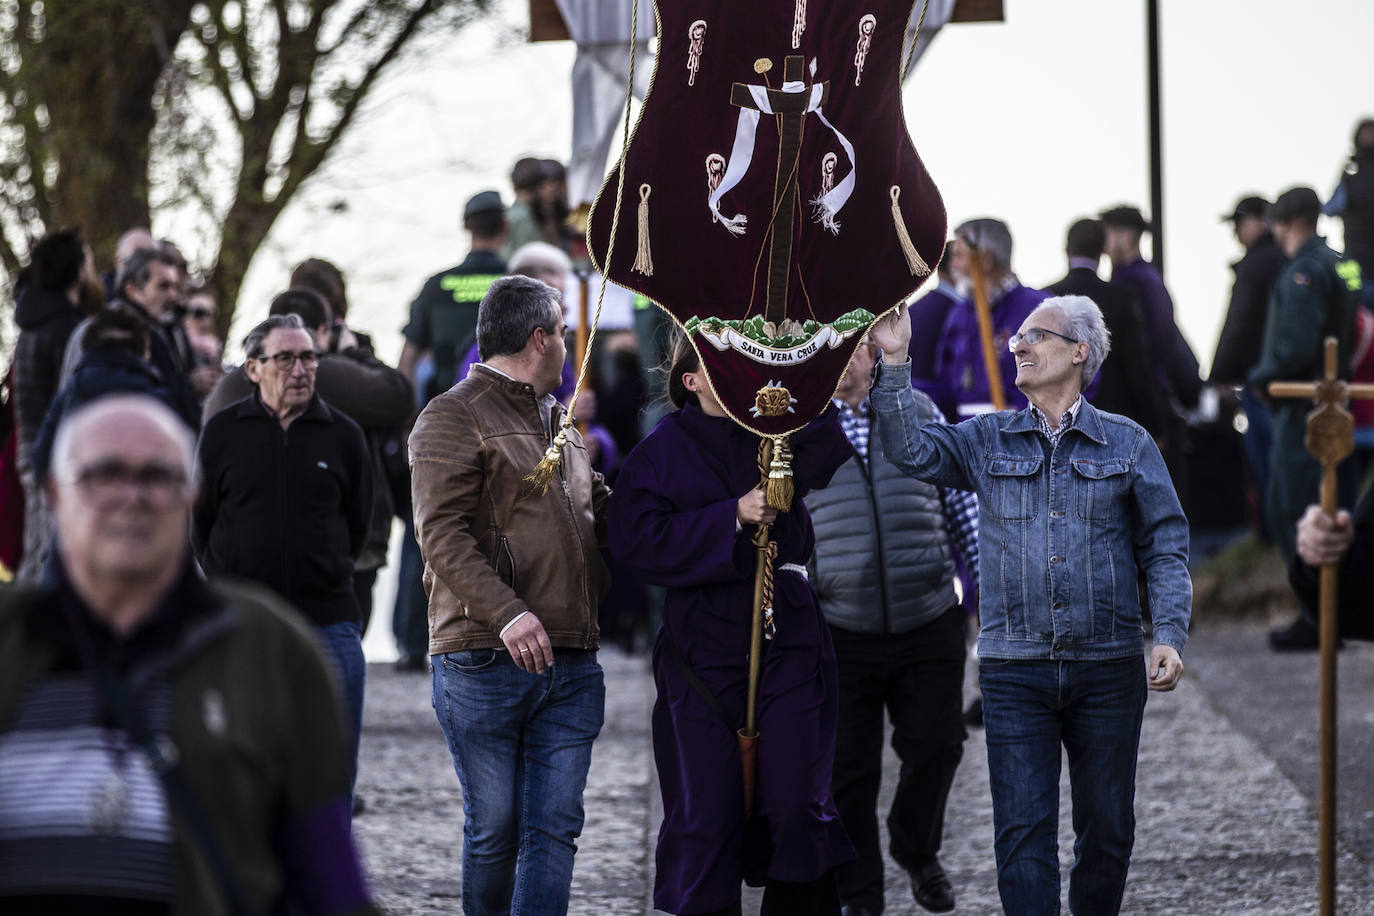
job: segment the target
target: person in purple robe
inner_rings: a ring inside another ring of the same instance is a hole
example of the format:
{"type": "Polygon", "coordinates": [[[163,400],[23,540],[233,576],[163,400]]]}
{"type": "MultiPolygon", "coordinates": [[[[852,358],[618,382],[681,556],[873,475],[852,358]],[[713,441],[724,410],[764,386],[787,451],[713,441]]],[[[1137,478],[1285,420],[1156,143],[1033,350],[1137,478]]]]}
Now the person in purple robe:
{"type": "Polygon", "coordinates": [[[741,881],[765,888],[761,914],[837,916],[840,910],[833,869],[856,858],[829,793],[837,722],[837,668],[829,632],[804,572],[815,539],[802,495],[825,484],[852,452],[833,408],[791,438],[796,496],[790,511],[779,513],[767,507],[759,481],[759,438],[725,416],[688,340],[678,341],[669,377],[669,398],[676,407],[626,458],[609,504],[612,556],[638,570],[646,581],[667,588],[662,623],[652,652],[657,698],[653,713],[654,750],[664,809],[656,856],[655,908],[674,914],[741,914],[741,881]],[[775,637],[765,641],[757,708],[759,734],[757,791],[752,816],[746,822],[737,729],[744,725],[756,550],[751,541],[760,523],[770,523],[778,551],[775,563],[775,637]]]}
{"type": "Polygon", "coordinates": [[[929,395],[953,423],[994,409],[976,310],[972,298],[972,257],[978,256],[989,302],[994,352],[1000,369],[1002,394],[1006,408],[1017,409],[1026,406],[1026,397],[1015,386],[1015,358],[1007,349],[1007,341],[1031,312],[1051,294],[1022,285],[1012,269],[1012,235],[1004,222],[988,217],[967,221],[957,228],[948,255],[951,273],[965,298],[949,309],[935,357],[933,380],[919,380],[913,372],[913,384],[929,395]]]}
{"type": "MultiPolygon", "coordinates": [[[[913,364],[912,375],[914,379],[928,379],[934,377],[935,360],[941,339],[941,333],[950,311],[962,300],[951,268],[952,258],[942,258],[937,269],[938,286],[909,305],[913,328],[921,329],[921,333],[914,333],[911,342],[909,352],[913,364]]],[[[949,242],[946,249],[954,244],[949,242]]]]}

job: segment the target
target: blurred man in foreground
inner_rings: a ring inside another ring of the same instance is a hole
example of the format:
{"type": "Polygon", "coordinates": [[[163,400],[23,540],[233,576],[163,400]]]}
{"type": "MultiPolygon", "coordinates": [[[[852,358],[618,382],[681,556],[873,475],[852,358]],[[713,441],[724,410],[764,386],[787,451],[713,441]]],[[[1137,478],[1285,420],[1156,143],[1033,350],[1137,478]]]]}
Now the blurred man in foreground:
{"type": "Polygon", "coordinates": [[[188,551],[188,519],[197,486],[192,435],[170,409],[145,395],[114,395],[72,412],[58,434],[46,490],[53,507],[57,546],[44,588],[0,594],[0,768],[0,909],[7,913],[98,912],[277,912],[290,903],[310,913],[373,913],[350,836],[345,732],[340,702],[314,638],[280,600],[264,592],[203,582],[188,551]]]}

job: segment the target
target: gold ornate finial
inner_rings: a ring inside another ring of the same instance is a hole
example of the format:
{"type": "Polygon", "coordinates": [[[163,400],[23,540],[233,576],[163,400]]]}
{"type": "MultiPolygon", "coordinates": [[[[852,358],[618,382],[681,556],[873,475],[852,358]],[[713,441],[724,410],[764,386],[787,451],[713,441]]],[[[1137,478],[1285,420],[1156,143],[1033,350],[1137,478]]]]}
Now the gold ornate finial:
{"type": "Polygon", "coordinates": [[[787,388],[772,384],[759,389],[756,394],[755,415],[766,417],[777,417],[786,415],[791,408],[792,399],[787,388]]]}

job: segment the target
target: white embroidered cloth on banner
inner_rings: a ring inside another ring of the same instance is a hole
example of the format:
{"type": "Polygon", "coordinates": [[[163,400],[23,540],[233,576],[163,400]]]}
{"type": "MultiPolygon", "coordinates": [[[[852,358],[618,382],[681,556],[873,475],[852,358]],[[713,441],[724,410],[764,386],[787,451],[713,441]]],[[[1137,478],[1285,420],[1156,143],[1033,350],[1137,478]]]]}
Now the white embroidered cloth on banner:
{"type": "MultiPolygon", "coordinates": [[[[718,221],[734,235],[744,234],[748,216],[740,214],[727,218],[721,212],[719,207],[722,197],[739,184],[751,166],[761,114],[775,114],[769,100],[767,86],[749,85],[748,89],[756,107],[741,107],[731,154],[723,179],[708,198],[708,206],[718,221]]],[[[814,202],[823,225],[832,232],[838,232],[839,225],[836,217],[851,196],[855,185],[855,151],[849,140],[828,121],[821,107],[825,87],[820,83],[812,84],[806,113],[815,113],[819,119],[835,136],[845,151],[850,165],[849,173],[828,193],[814,202]]],[[[788,81],[783,84],[782,91],[791,94],[800,94],[809,91],[802,81],[788,81]]]]}

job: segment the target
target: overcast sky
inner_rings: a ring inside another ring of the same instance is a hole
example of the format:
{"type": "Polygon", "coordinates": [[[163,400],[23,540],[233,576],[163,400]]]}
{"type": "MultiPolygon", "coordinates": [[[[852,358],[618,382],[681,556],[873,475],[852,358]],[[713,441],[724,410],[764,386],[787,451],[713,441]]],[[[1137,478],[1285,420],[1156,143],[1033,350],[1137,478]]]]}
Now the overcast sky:
{"type": "MultiPolygon", "coordinates": [[[[516,34],[528,14],[525,0],[504,0],[494,20],[471,27],[437,51],[411,60],[378,87],[361,124],[288,209],[249,272],[237,335],[262,314],[292,263],[312,254],[335,260],[349,276],[354,325],[376,334],[384,358],[398,356],[407,305],[426,277],[459,261],[467,246],[458,218],[463,199],[491,186],[509,197],[509,166],[522,154],[568,158],[571,131],[571,43],[524,44],[516,34]]],[[[987,214],[1007,220],[1015,239],[1014,265],[1025,283],[1041,286],[1063,275],[1063,235],[1071,220],[1123,201],[1149,207],[1143,0],[1006,0],[1006,23],[948,26],[935,40],[905,91],[909,131],[942,193],[952,222],[987,214]]],[[[1293,184],[1311,184],[1325,198],[1345,163],[1355,119],[1374,112],[1374,82],[1368,71],[1374,36],[1374,1],[1314,0],[1300,7],[1275,0],[1162,0],[1167,266],[1180,324],[1205,367],[1209,364],[1223,315],[1237,245],[1218,217],[1252,190],[1270,197],[1293,184]]],[[[1338,245],[1339,223],[1328,229],[1338,245]]]]}

